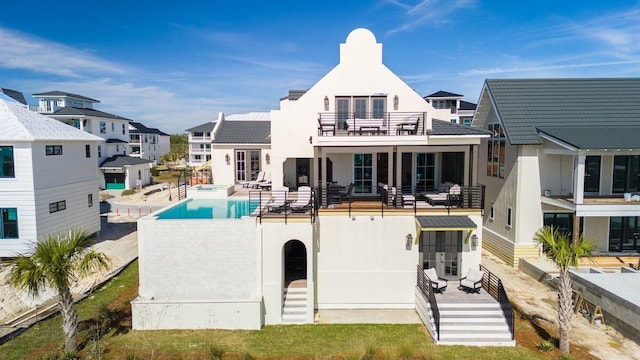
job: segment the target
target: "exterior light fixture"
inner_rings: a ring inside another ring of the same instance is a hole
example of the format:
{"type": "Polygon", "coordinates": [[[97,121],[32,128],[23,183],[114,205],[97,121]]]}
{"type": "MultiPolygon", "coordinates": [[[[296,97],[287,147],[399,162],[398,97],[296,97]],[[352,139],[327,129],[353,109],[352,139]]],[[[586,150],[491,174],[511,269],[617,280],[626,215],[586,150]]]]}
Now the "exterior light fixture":
{"type": "Polygon", "coordinates": [[[226,164],[229,165],[230,163],[230,158],[229,154],[226,154],[225,157],[226,164]]]}
{"type": "Polygon", "coordinates": [[[393,99],[393,104],[394,110],[398,110],[399,103],[399,99],[398,95],[395,95],[393,99]]]}
{"type": "Polygon", "coordinates": [[[271,164],[270,163],[270,155],[267,153],[265,156],[265,160],[267,165],[271,164]]]}
{"type": "Polygon", "coordinates": [[[478,245],[478,236],[475,234],[474,233],[471,237],[471,244],[473,247],[477,247],[478,245]]]}
{"type": "Polygon", "coordinates": [[[329,100],[328,96],[325,96],[324,99],[324,109],[325,111],[329,111],[329,100]]]}
{"type": "Polygon", "coordinates": [[[411,233],[410,233],[406,235],[406,241],[405,246],[407,250],[411,250],[412,245],[413,241],[413,237],[411,233]]]}

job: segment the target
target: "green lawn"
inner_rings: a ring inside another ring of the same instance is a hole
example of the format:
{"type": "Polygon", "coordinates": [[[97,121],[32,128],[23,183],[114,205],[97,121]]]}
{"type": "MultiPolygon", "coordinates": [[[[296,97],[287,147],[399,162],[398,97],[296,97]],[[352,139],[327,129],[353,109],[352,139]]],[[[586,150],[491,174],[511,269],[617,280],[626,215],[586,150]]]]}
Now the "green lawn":
{"type": "MultiPolygon", "coordinates": [[[[106,349],[104,359],[115,359],[129,357],[139,359],[210,358],[211,350],[222,350],[239,355],[245,353],[257,358],[359,359],[364,358],[389,359],[408,358],[433,359],[545,359],[539,353],[523,348],[482,348],[455,346],[435,346],[422,325],[323,325],[310,325],[267,326],[259,331],[202,330],[196,331],[129,331],[128,327],[115,326],[99,341],[106,349]]],[[[27,358],[40,358],[48,352],[58,349],[63,342],[60,317],[56,316],[42,322],[0,347],[0,359],[21,359],[28,354],[27,358]]],[[[99,309],[108,304],[113,308],[127,308],[126,304],[135,293],[122,296],[125,289],[130,289],[136,284],[138,267],[135,261],[119,275],[91,296],[78,305],[80,323],[84,325],[80,333],[80,341],[86,341],[90,328],[87,324],[98,318],[99,309]]],[[[87,349],[81,353],[87,355],[87,349]]]]}

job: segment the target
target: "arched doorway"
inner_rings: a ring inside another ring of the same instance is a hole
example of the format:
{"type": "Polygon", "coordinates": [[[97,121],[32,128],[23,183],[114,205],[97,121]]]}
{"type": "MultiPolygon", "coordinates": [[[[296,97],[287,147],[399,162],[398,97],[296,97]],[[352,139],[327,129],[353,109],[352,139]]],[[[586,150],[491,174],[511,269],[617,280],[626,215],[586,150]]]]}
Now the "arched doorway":
{"type": "Polygon", "coordinates": [[[305,245],[300,240],[291,240],[286,242],[283,248],[284,274],[285,286],[294,281],[299,280],[307,279],[307,253],[305,245]]]}

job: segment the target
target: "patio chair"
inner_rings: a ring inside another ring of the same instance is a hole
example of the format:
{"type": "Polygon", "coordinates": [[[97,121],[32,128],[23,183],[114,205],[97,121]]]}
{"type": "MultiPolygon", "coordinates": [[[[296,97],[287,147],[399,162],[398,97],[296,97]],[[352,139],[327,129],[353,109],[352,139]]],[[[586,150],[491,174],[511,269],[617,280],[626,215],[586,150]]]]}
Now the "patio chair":
{"type": "Polygon", "coordinates": [[[350,200],[352,191],[353,191],[354,183],[350,183],[348,187],[345,190],[338,193],[340,203],[342,203],[344,201],[350,200]]]}
{"type": "Polygon", "coordinates": [[[256,180],[250,181],[245,181],[240,183],[243,185],[243,188],[256,188],[258,187],[260,183],[264,182],[266,177],[266,172],[262,171],[260,171],[257,176],[256,180]]]}
{"type": "Polygon", "coordinates": [[[438,276],[435,268],[434,267],[427,269],[423,269],[424,273],[429,279],[431,281],[432,287],[435,291],[441,292],[445,290],[448,284],[447,280],[438,276]]]}
{"type": "Polygon", "coordinates": [[[311,188],[308,186],[302,186],[298,188],[296,201],[289,205],[290,210],[295,213],[305,212],[311,208],[311,188]]]}
{"type": "Polygon", "coordinates": [[[267,211],[271,213],[279,213],[285,211],[288,203],[286,203],[289,189],[288,187],[281,187],[273,189],[272,194],[272,199],[267,205],[267,211]]]}
{"type": "Polygon", "coordinates": [[[484,274],[484,272],[478,269],[470,268],[466,276],[460,279],[460,285],[457,289],[462,290],[468,293],[475,292],[479,293],[482,287],[482,283],[484,274]]]}

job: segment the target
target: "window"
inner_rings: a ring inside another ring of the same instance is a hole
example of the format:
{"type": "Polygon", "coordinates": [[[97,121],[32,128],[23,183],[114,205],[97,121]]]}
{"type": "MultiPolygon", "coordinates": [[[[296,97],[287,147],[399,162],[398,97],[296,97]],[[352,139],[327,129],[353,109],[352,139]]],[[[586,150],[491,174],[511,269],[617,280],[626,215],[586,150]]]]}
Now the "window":
{"type": "Polygon", "coordinates": [[[13,146],[0,146],[0,178],[15,178],[15,172],[13,150],[13,146]]]}
{"type": "Polygon", "coordinates": [[[101,157],[102,156],[101,151],[101,145],[98,145],[97,150],[98,148],[98,157],[101,157]]]}
{"type": "Polygon", "coordinates": [[[509,207],[507,210],[507,221],[506,225],[507,227],[511,227],[512,225],[512,208],[509,207]]]}
{"type": "Polygon", "coordinates": [[[46,156],[58,155],[62,155],[63,154],[62,149],[62,145],[47,145],[46,144],[45,149],[46,156]]]}
{"type": "Polygon", "coordinates": [[[124,136],[125,132],[125,124],[122,124],[122,133],[124,136]]]}
{"type": "Polygon", "coordinates": [[[465,126],[470,127],[472,122],[472,118],[463,118],[462,121],[463,121],[463,125],[465,126]]]}
{"type": "Polygon", "coordinates": [[[119,152],[119,145],[116,145],[116,152],[119,152]]]}
{"type": "Polygon", "coordinates": [[[451,118],[450,121],[451,123],[456,124],[457,124],[457,119],[455,118],[451,118]]]}
{"type": "Polygon", "coordinates": [[[356,119],[364,119],[368,118],[367,113],[368,98],[355,98],[354,101],[354,107],[355,115],[354,115],[356,119]]]}
{"type": "Polygon", "coordinates": [[[203,132],[194,132],[193,135],[193,137],[203,137],[203,132]]]}
{"type": "Polygon", "coordinates": [[[111,131],[114,132],[115,132],[115,123],[112,122],[111,125],[111,131]]]}
{"type": "Polygon", "coordinates": [[[88,207],[92,207],[93,205],[93,194],[88,194],[88,207]]]}
{"type": "Polygon", "coordinates": [[[502,127],[498,124],[489,124],[489,130],[492,136],[488,139],[487,158],[487,176],[504,178],[505,158],[505,154],[506,142],[502,127]]]}
{"type": "Polygon", "coordinates": [[[640,250],[640,217],[615,217],[610,217],[609,236],[609,251],[636,251],[640,250]]]}
{"type": "Polygon", "coordinates": [[[377,119],[381,119],[385,118],[385,116],[386,98],[372,98],[372,118],[377,119]]]}
{"type": "Polygon", "coordinates": [[[638,174],[640,174],[640,155],[622,155],[620,156],[614,156],[613,183],[612,192],[614,193],[635,192],[640,190],[638,178],[638,174]]]}
{"type": "Polygon", "coordinates": [[[100,121],[99,123],[100,133],[102,134],[106,134],[106,123],[104,121],[100,121]]]}
{"type": "Polygon", "coordinates": [[[17,208],[0,208],[0,239],[15,239],[19,238],[18,233],[18,229],[17,208]]]}
{"type": "Polygon", "coordinates": [[[85,145],[85,154],[86,158],[90,158],[91,156],[91,145],[87,145],[89,144],[85,145]]]}
{"type": "Polygon", "coordinates": [[[492,222],[494,219],[494,204],[495,206],[494,202],[491,202],[490,209],[489,218],[492,222]]]}
{"type": "Polygon", "coordinates": [[[64,200],[56,202],[54,202],[49,204],[49,212],[52,213],[64,210],[66,209],[66,201],[64,200]]]}
{"type": "Polygon", "coordinates": [[[210,137],[211,135],[210,131],[209,133],[208,131],[206,134],[206,137],[210,137]]]}

